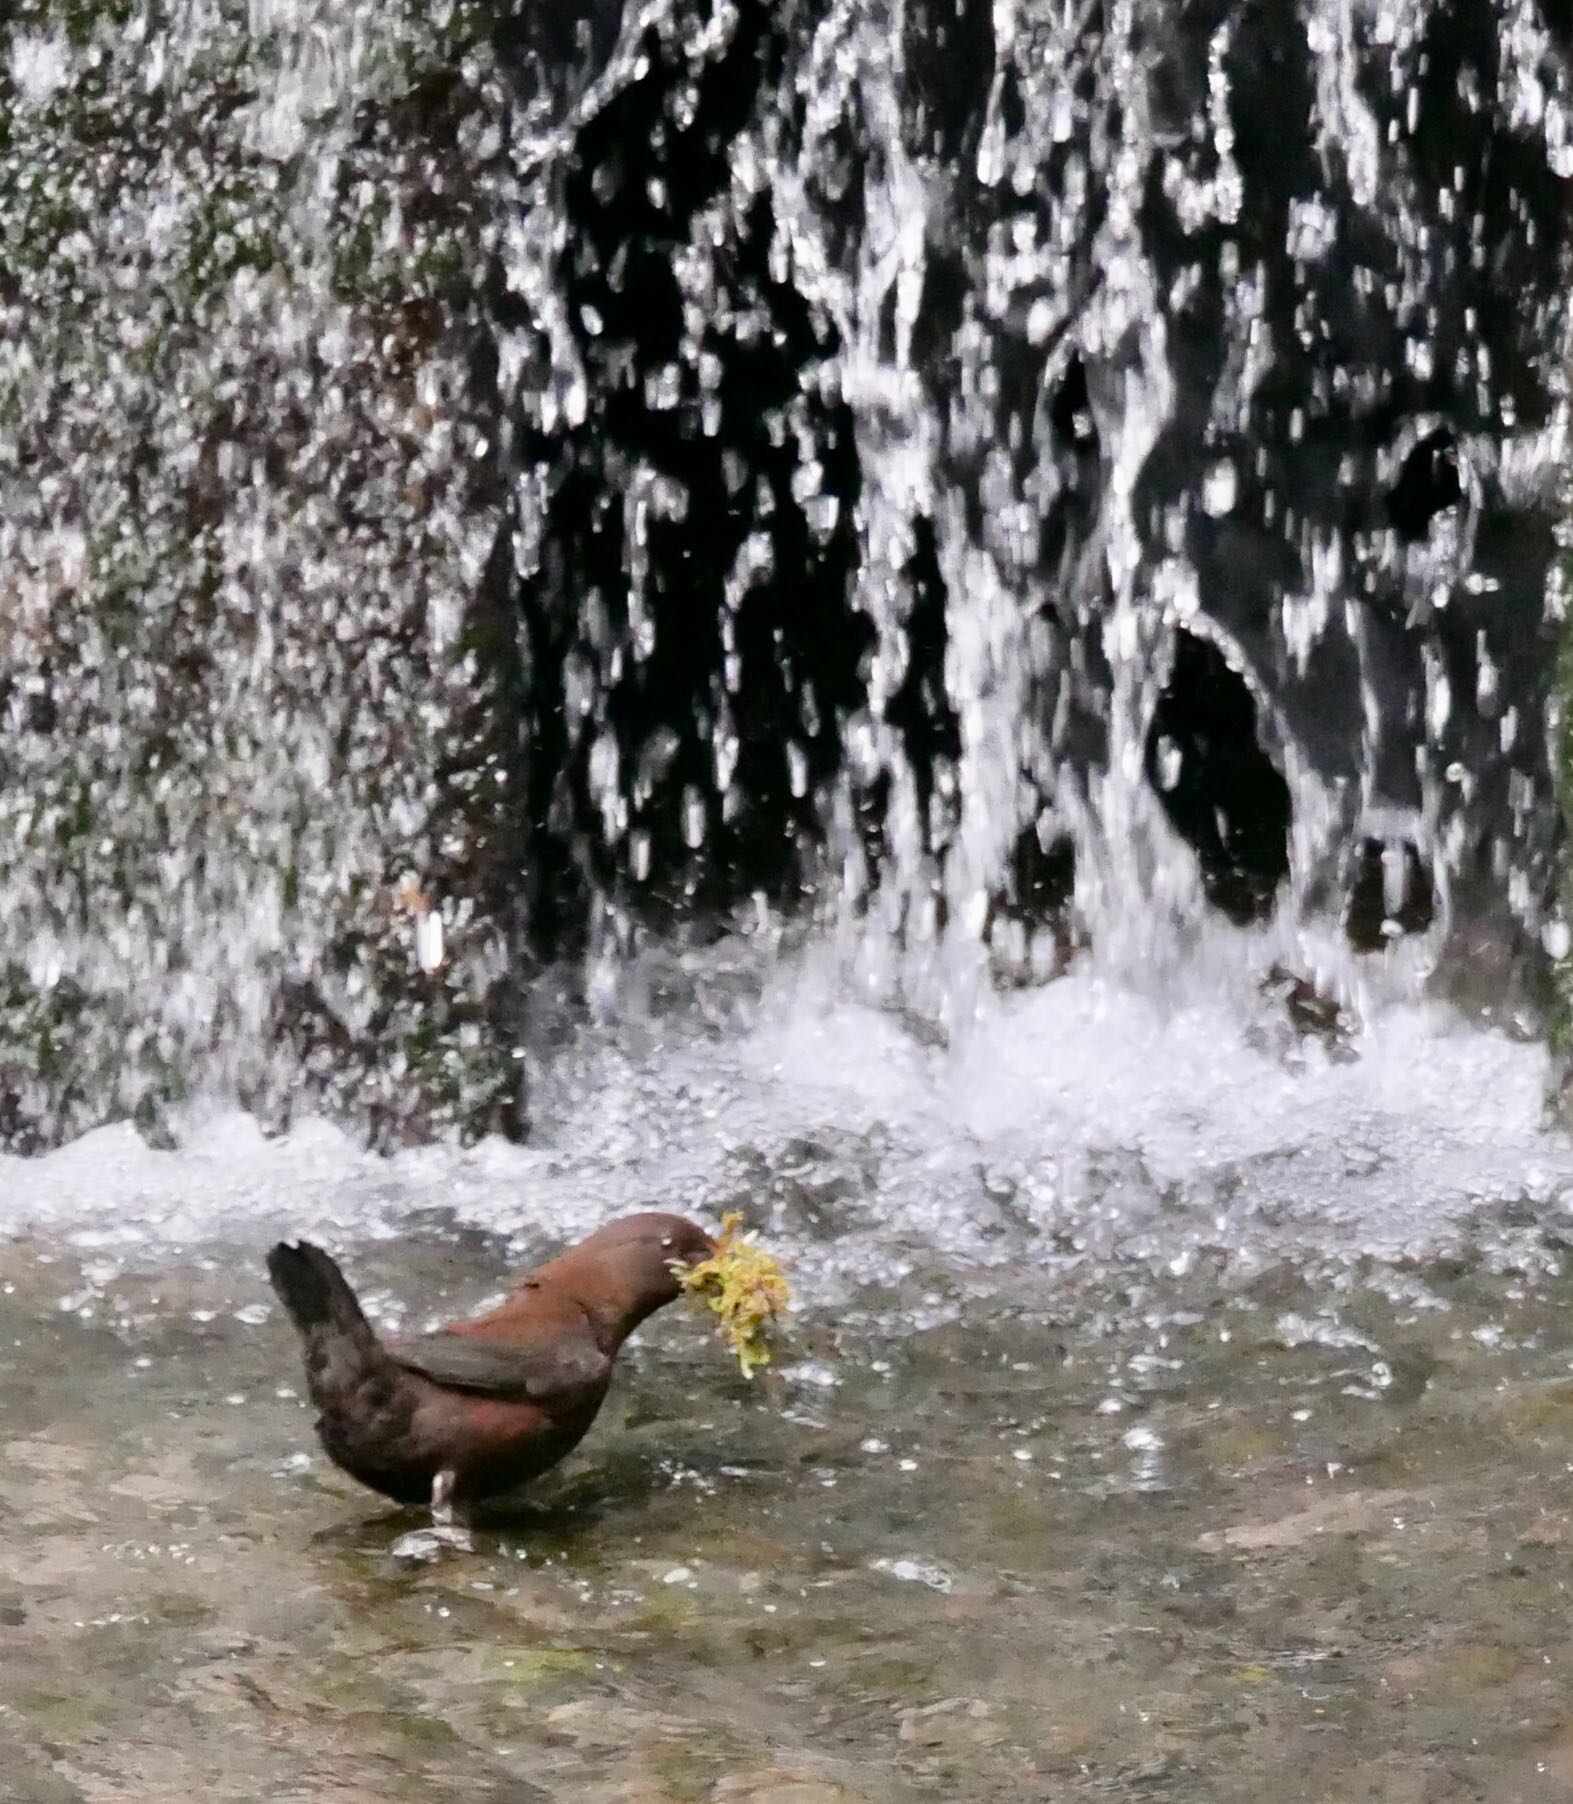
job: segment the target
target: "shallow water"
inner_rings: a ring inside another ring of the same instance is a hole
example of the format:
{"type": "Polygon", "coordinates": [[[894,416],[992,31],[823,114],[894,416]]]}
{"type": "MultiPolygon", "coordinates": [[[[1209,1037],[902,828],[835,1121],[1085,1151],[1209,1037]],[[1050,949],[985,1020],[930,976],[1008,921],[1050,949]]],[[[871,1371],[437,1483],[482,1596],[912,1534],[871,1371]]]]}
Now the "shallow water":
{"type": "Polygon", "coordinates": [[[269,1143],[233,1116],[192,1123],[182,1151],[158,1154],[116,1129],[37,1162],[0,1162],[8,1237],[0,1245],[0,1766],[7,1800],[592,1800],[1199,1799],[1413,1800],[1566,1798],[1573,1776],[1567,1584],[1573,1532],[1572,1154],[1538,1125],[1541,1052],[1421,1009],[1384,1011],[1341,1061],[1199,992],[1164,1009],[1082,978],[1010,1000],[960,1052],[940,1050],[895,1018],[814,995],[774,1008],[714,961],[658,971],[637,1013],[561,1052],[539,1094],[538,1144],[367,1158],[322,1123],[269,1143]],[[745,1385],[698,1321],[674,1309],[642,1331],[596,1432],[516,1526],[449,1547],[335,1474],[314,1450],[293,1341],[260,1275],[273,1233],[310,1228],[339,1249],[381,1319],[418,1324],[482,1304],[518,1260],[612,1211],[657,1198],[707,1216],[742,1205],[792,1263],[802,1308],[777,1372],[745,1385]]]}

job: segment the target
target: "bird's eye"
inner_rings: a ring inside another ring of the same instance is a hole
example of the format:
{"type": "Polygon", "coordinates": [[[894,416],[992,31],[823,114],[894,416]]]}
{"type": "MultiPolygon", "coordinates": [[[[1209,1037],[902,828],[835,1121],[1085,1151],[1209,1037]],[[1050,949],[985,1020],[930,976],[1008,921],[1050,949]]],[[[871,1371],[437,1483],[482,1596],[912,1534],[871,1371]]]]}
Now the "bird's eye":
{"type": "Polygon", "coordinates": [[[670,1236],[666,1236],[661,1239],[661,1247],[669,1249],[674,1245],[674,1239],[670,1236]]]}

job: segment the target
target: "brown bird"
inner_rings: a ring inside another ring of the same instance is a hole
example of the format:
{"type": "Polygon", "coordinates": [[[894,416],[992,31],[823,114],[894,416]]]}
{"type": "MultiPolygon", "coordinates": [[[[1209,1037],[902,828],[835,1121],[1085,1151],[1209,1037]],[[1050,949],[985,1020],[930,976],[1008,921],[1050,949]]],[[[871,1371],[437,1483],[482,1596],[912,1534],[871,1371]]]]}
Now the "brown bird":
{"type": "Polygon", "coordinates": [[[374,1331],[335,1261],[315,1245],[279,1243],[268,1256],[269,1279],[304,1341],[307,1378],[322,1446],[336,1464],[368,1487],[405,1503],[450,1501],[459,1509],[515,1491],[559,1462],[587,1433],[608,1391],[617,1352],[634,1328],[681,1293],[674,1269],[708,1257],[715,1243],[699,1227],[675,1215],[643,1212],[612,1222],[525,1276],[497,1309],[411,1341],[383,1342],[374,1331]]]}

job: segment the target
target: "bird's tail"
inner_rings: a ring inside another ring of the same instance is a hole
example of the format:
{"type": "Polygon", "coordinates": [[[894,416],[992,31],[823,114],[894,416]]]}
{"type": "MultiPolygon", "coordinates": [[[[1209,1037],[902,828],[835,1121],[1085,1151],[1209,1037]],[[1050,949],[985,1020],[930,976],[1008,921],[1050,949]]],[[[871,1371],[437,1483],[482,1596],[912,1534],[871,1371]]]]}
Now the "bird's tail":
{"type": "Polygon", "coordinates": [[[335,1261],[319,1247],[303,1240],[292,1246],[282,1242],[274,1246],[266,1259],[273,1288],[309,1348],[333,1341],[364,1356],[376,1356],[382,1349],[352,1290],[335,1261]]]}

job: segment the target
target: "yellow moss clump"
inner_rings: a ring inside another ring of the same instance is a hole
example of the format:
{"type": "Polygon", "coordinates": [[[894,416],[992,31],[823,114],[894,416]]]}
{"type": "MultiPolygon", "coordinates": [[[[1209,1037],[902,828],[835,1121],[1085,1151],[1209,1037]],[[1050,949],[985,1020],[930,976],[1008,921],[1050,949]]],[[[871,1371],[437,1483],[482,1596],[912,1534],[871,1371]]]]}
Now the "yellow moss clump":
{"type": "Polygon", "coordinates": [[[771,1362],[770,1329],[790,1301],[790,1287],[776,1259],[742,1234],[740,1212],[724,1215],[714,1254],[690,1267],[675,1268],[683,1290],[703,1303],[719,1320],[719,1333],[735,1352],[745,1378],[771,1362]]]}

